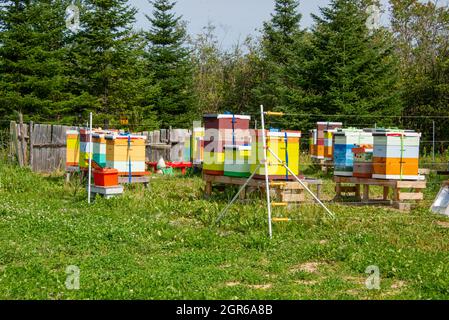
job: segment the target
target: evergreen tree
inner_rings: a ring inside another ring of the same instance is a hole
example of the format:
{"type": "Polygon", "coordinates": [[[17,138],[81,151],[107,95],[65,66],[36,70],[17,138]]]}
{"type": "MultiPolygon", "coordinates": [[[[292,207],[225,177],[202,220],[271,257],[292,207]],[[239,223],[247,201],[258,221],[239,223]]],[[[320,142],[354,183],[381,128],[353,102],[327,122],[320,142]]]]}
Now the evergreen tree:
{"type": "MultiPolygon", "coordinates": [[[[367,18],[366,7],[369,2],[358,0],[332,0],[329,6],[321,9],[321,17],[313,16],[316,23],[314,28],[313,47],[310,57],[309,82],[307,88],[310,94],[309,99],[312,112],[323,114],[340,114],[361,116],[351,120],[350,124],[369,125],[362,117],[366,115],[378,116],[378,119],[371,119],[372,124],[376,123],[388,125],[391,118],[384,118],[385,115],[400,115],[401,109],[397,58],[394,53],[390,34],[384,29],[370,32],[366,25],[367,18]]],[[[348,119],[341,117],[344,122],[348,119]]]]}
{"type": "Polygon", "coordinates": [[[116,122],[122,116],[133,117],[136,125],[143,123],[149,126],[153,125],[154,118],[151,113],[151,100],[155,89],[151,79],[151,74],[144,75],[143,71],[146,67],[142,58],[144,46],[143,38],[132,29],[137,10],[129,5],[127,0],[84,0],[81,7],[81,22],[80,31],[70,39],[71,47],[71,62],[73,67],[72,84],[75,93],[78,97],[78,113],[85,113],[90,110],[95,112],[97,119],[102,116],[106,128],[111,122],[116,122]]]}
{"type": "Polygon", "coordinates": [[[166,127],[171,126],[176,127],[189,126],[195,115],[194,110],[194,102],[192,82],[193,82],[193,72],[191,63],[189,57],[189,53],[184,44],[186,36],[185,28],[180,21],[181,17],[177,17],[173,12],[176,3],[169,0],[157,0],[148,2],[154,6],[153,16],[146,16],[151,24],[151,28],[146,34],[149,44],[147,56],[149,62],[150,70],[152,71],[160,89],[160,93],[156,99],[156,110],[161,122],[162,127],[166,127]]]}
{"type": "MultiPolygon", "coordinates": [[[[292,74],[292,66],[301,66],[303,57],[300,55],[298,50],[302,45],[304,33],[300,28],[301,15],[297,11],[300,2],[296,0],[276,0],[275,7],[275,11],[270,21],[264,23],[262,42],[262,60],[258,62],[259,66],[254,67],[263,73],[258,79],[258,83],[253,91],[260,104],[264,104],[267,109],[276,110],[293,113],[297,112],[297,97],[302,97],[302,89],[298,84],[301,73],[297,70],[292,74]]],[[[279,124],[283,127],[287,126],[292,127],[292,118],[288,119],[280,119],[279,124]]],[[[293,120],[294,126],[297,127],[297,122],[293,120]]],[[[257,63],[257,59],[252,61],[257,63]]]]}
{"type": "Polygon", "coordinates": [[[9,1],[1,0],[0,22],[0,113],[5,120],[13,118],[15,110],[23,112],[26,119],[31,118],[37,121],[59,121],[66,115],[71,113],[67,106],[74,97],[67,91],[68,82],[67,67],[64,61],[66,53],[64,42],[65,21],[64,16],[67,1],[58,0],[32,1],[9,1]]]}

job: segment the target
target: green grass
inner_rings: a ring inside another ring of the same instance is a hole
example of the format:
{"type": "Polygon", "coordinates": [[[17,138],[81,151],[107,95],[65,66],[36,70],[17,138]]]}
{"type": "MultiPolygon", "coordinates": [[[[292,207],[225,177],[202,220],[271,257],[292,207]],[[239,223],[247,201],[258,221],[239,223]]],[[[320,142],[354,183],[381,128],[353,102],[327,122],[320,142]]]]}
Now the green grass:
{"type": "MultiPolygon", "coordinates": [[[[251,202],[234,206],[219,228],[212,223],[233,194],[233,190],[218,192],[209,201],[202,198],[203,183],[200,177],[154,178],[149,191],[139,187],[127,188],[125,195],[111,200],[98,199],[89,207],[85,192],[77,183],[66,185],[61,175],[43,176],[0,163],[0,298],[5,299],[445,299],[449,298],[449,219],[429,213],[428,208],[439,187],[440,179],[432,176],[425,200],[417,209],[408,214],[380,207],[358,207],[331,205],[338,218],[334,221],[328,218],[319,207],[308,205],[288,209],[283,214],[296,219],[290,223],[274,225],[274,238],[270,241],[267,237],[266,211],[263,202],[255,198],[251,202]],[[372,264],[380,268],[381,290],[369,290],[365,288],[366,268],[372,264]],[[80,267],[80,290],[69,290],[65,288],[66,269],[70,264],[80,267]]],[[[331,198],[333,185],[328,176],[324,175],[326,196],[331,198]]]]}

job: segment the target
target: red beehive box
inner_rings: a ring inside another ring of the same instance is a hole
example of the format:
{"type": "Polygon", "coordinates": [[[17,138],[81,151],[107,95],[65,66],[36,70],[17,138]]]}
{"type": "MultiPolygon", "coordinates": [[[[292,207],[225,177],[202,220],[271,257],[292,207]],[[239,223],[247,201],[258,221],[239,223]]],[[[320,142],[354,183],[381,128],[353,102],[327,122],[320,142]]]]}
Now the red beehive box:
{"type": "Polygon", "coordinates": [[[94,182],[95,186],[105,187],[109,187],[118,186],[118,171],[117,169],[107,168],[103,168],[99,169],[95,169],[93,173],[94,177],[94,182]]]}

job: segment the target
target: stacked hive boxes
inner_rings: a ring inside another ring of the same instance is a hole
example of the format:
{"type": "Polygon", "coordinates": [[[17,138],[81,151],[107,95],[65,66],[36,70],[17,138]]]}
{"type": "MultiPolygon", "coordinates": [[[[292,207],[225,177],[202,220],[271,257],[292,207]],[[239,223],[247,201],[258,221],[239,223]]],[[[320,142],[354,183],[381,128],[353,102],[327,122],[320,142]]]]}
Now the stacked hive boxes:
{"type": "Polygon", "coordinates": [[[334,138],[333,145],[334,143],[334,175],[339,176],[353,176],[354,156],[352,149],[357,148],[361,146],[373,146],[373,136],[371,132],[364,132],[363,130],[355,129],[345,129],[343,130],[338,130],[333,134],[334,138]]]}
{"type": "Polygon", "coordinates": [[[246,145],[242,146],[236,145],[225,145],[225,153],[224,174],[225,176],[238,177],[249,177],[251,173],[250,172],[250,165],[249,161],[251,152],[251,146],[246,145]]]}
{"type": "Polygon", "coordinates": [[[197,128],[193,128],[191,139],[191,155],[193,160],[193,164],[198,165],[202,164],[203,163],[204,155],[204,141],[205,129],[202,127],[195,127],[197,128]]]}
{"type": "MultiPolygon", "coordinates": [[[[297,177],[299,174],[299,167],[300,145],[301,132],[297,131],[267,131],[266,134],[267,147],[273,151],[292,171],[297,177]]],[[[264,151],[263,147],[262,130],[255,130],[252,139],[252,148],[250,166],[251,173],[255,171],[258,165],[260,165],[259,169],[256,171],[255,178],[260,179],[265,178],[265,168],[263,162],[264,151]]],[[[267,152],[267,159],[268,163],[267,170],[270,180],[294,180],[293,176],[288,171],[268,150],[267,152]]]]}
{"type": "Polygon", "coordinates": [[[107,167],[106,166],[106,144],[105,133],[94,133],[92,134],[93,152],[93,161],[95,161],[97,165],[103,168],[107,167]]]}
{"type": "Polygon", "coordinates": [[[79,165],[80,153],[80,135],[78,131],[76,130],[68,130],[66,133],[66,169],[69,169],[74,168],[78,169],[79,165]]]}
{"type": "Polygon", "coordinates": [[[92,147],[89,142],[90,136],[90,131],[86,129],[80,129],[80,149],[79,162],[79,166],[81,170],[88,170],[89,166],[89,159],[92,155],[92,147]]]}
{"type": "Polygon", "coordinates": [[[419,156],[419,147],[421,134],[413,131],[387,131],[383,132],[377,132],[373,133],[374,139],[373,168],[373,178],[382,179],[419,180],[418,166],[419,156]]]}
{"type": "Polygon", "coordinates": [[[241,146],[249,143],[249,128],[250,116],[227,114],[211,114],[204,116],[205,129],[204,156],[204,160],[203,169],[204,173],[212,175],[224,175],[225,152],[224,145],[241,146]]]}
{"type": "Polygon", "coordinates": [[[110,134],[105,136],[106,142],[106,164],[108,168],[113,168],[118,170],[120,175],[128,175],[130,174],[134,176],[142,175],[146,175],[145,152],[145,137],[143,136],[110,134]]]}
{"type": "Polygon", "coordinates": [[[371,178],[373,171],[373,146],[363,146],[352,149],[354,156],[353,176],[361,178],[371,178]]]}
{"type": "MultiPolygon", "coordinates": [[[[325,135],[325,131],[333,130],[342,127],[342,123],[338,122],[317,122],[317,128],[314,132],[314,139],[315,151],[312,158],[319,159],[325,159],[325,150],[327,149],[327,155],[332,154],[332,144],[329,142],[333,139],[331,135],[331,140],[327,139],[325,135]],[[326,149],[325,139],[328,143],[328,147],[326,149]],[[329,145],[331,149],[329,150],[329,145]]],[[[329,138],[329,133],[327,135],[329,138]]]]}
{"type": "Polygon", "coordinates": [[[324,160],[331,161],[333,160],[333,136],[337,129],[329,129],[324,131],[324,160]]]}

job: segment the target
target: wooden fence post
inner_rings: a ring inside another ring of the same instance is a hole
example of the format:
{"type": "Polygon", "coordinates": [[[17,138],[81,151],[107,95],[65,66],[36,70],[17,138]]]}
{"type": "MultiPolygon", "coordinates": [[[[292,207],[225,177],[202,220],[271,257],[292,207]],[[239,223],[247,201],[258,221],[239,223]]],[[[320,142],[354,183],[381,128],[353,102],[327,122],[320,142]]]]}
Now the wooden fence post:
{"type": "Polygon", "coordinates": [[[30,149],[29,164],[32,171],[33,169],[33,153],[34,145],[33,140],[34,122],[32,121],[30,121],[29,128],[29,137],[30,149]]]}
{"type": "Polygon", "coordinates": [[[27,164],[27,154],[26,133],[24,127],[23,121],[23,117],[22,113],[19,113],[19,125],[20,123],[19,129],[20,147],[20,151],[22,154],[22,160],[21,167],[26,166],[27,164]]]}

